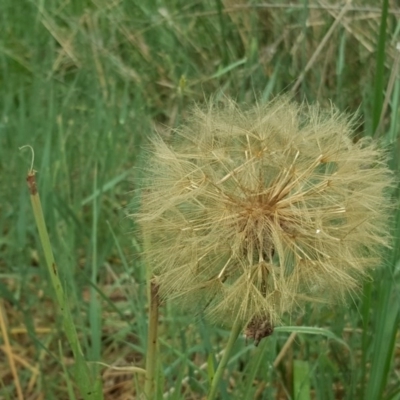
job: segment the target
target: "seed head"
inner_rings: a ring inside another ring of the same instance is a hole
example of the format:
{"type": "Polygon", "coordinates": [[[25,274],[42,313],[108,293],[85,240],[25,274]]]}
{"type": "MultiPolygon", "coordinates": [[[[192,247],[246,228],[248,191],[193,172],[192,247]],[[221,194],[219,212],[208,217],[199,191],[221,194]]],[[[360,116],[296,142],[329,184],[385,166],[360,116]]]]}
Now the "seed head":
{"type": "Polygon", "coordinates": [[[185,125],[176,130],[168,143],[160,137],[154,138],[147,163],[140,211],[135,216],[139,222],[146,245],[147,260],[157,280],[162,298],[175,298],[184,306],[205,310],[216,321],[229,323],[238,318],[255,332],[280,320],[282,315],[307,302],[329,302],[343,299],[347,293],[357,290],[370,268],[380,265],[380,248],[389,244],[388,223],[389,203],[386,193],[393,181],[385,162],[384,155],[371,140],[363,139],[356,141],[353,136],[353,121],[333,108],[325,111],[316,105],[298,104],[286,97],[279,97],[268,104],[243,109],[229,99],[224,106],[218,106],[211,100],[206,108],[195,107],[185,125]]]}

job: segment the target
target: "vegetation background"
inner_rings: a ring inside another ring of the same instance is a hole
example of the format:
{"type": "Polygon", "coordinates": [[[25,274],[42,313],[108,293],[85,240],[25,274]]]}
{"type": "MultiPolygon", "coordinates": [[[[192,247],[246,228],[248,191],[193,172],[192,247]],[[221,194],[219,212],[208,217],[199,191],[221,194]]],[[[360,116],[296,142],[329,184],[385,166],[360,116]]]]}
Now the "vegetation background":
{"type": "MultiPolygon", "coordinates": [[[[146,269],[138,256],[141,244],[132,233],[134,222],[126,217],[140,169],[141,146],[155,130],[166,136],[181,121],[192,102],[202,102],[212,94],[227,94],[242,102],[265,101],[282,92],[291,92],[296,99],[328,105],[331,101],[344,111],[360,113],[359,135],[375,136],[391,154],[391,167],[399,174],[400,96],[399,63],[400,6],[396,1],[272,0],[268,2],[246,0],[0,0],[0,399],[135,399],[143,383],[143,375],[132,370],[132,366],[144,367],[147,328],[146,269]],[[83,375],[73,373],[74,360],[63,326],[64,311],[59,309],[45,264],[25,181],[32,154],[18,148],[28,143],[34,148],[38,187],[54,254],[84,357],[89,361],[90,380],[83,382],[94,390],[81,393],[83,375]]],[[[241,338],[236,345],[220,392],[220,399],[400,399],[400,339],[398,329],[400,305],[399,216],[395,214],[393,248],[385,257],[385,265],[373,272],[373,281],[365,283],[361,297],[349,299],[348,307],[312,309],[287,324],[300,328],[282,329],[255,347],[241,338]]],[[[210,326],[201,318],[183,314],[169,303],[161,309],[159,389],[158,399],[204,399],[209,386],[210,367],[224,346],[229,334],[223,327],[210,326]]]]}

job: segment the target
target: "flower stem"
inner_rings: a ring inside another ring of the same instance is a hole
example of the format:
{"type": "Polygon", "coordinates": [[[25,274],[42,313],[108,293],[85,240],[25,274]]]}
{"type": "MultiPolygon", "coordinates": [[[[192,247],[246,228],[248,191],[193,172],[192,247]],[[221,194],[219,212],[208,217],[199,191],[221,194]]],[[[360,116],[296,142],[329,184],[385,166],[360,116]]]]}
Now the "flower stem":
{"type": "Polygon", "coordinates": [[[234,324],[231,331],[229,339],[220,362],[218,366],[212,381],[210,390],[208,395],[207,400],[214,400],[217,394],[218,386],[223,374],[225,368],[229,360],[231,351],[241,331],[242,327],[241,321],[237,319],[234,324]]]}
{"type": "Polygon", "coordinates": [[[158,322],[159,307],[158,286],[154,281],[150,281],[150,297],[149,295],[150,306],[147,349],[146,360],[146,376],[144,392],[145,398],[150,400],[154,399],[155,387],[155,379],[157,367],[157,344],[158,322]]]}

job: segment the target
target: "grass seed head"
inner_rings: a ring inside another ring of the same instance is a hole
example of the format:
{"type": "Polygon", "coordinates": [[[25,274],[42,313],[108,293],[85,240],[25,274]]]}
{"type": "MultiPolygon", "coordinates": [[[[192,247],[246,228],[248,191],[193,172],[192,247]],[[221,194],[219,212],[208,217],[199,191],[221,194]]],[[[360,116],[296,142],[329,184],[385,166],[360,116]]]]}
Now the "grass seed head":
{"type": "Polygon", "coordinates": [[[389,202],[386,193],[392,182],[390,171],[386,166],[383,152],[369,139],[354,140],[351,120],[333,108],[324,112],[318,105],[297,104],[287,97],[279,97],[270,103],[243,109],[229,99],[222,107],[211,101],[205,108],[195,107],[185,125],[176,131],[169,143],[158,137],[153,140],[143,185],[141,209],[135,216],[139,222],[146,245],[146,259],[160,287],[161,297],[178,299],[185,307],[205,310],[215,321],[229,323],[238,318],[255,332],[265,324],[276,324],[283,314],[309,301],[321,303],[344,299],[347,293],[358,289],[369,269],[380,265],[380,247],[389,244],[388,224],[389,202]]]}

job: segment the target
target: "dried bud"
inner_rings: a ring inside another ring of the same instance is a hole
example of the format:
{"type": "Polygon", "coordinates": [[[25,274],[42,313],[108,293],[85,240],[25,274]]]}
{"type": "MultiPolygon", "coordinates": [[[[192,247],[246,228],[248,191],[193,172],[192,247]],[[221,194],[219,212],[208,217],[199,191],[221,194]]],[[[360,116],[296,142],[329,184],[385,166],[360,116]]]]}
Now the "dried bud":
{"type": "Polygon", "coordinates": [[[272,102],[244,110],[230,100],[221,108],[211,101],[205,109],[195,108],[184,126],[175,132],[170,144],[158,137],[153,140],[151,152],[147,161],[141,210],[136,214],[146,245],[147,259],[160,287],[160,295],[164,298],[176,298],[183,305],[197,310],[201,307],[216,321],[228,323],[239,318],[255,340],[268,334],[257,321],[267,321],[271,328],[281,317],[306,301],[325,302],[344,299],[347,292],[357,290],[369,269],[380,265],[380,248],[390,242],[388,230],[389,201],[385,193],[392,184],[392,175],[385,164],[384,153],[369,139],[353,141],[352,121],[333,108],[325,112],[318,106],[300,105],[285,97],[279,97],[272,102]]]}

